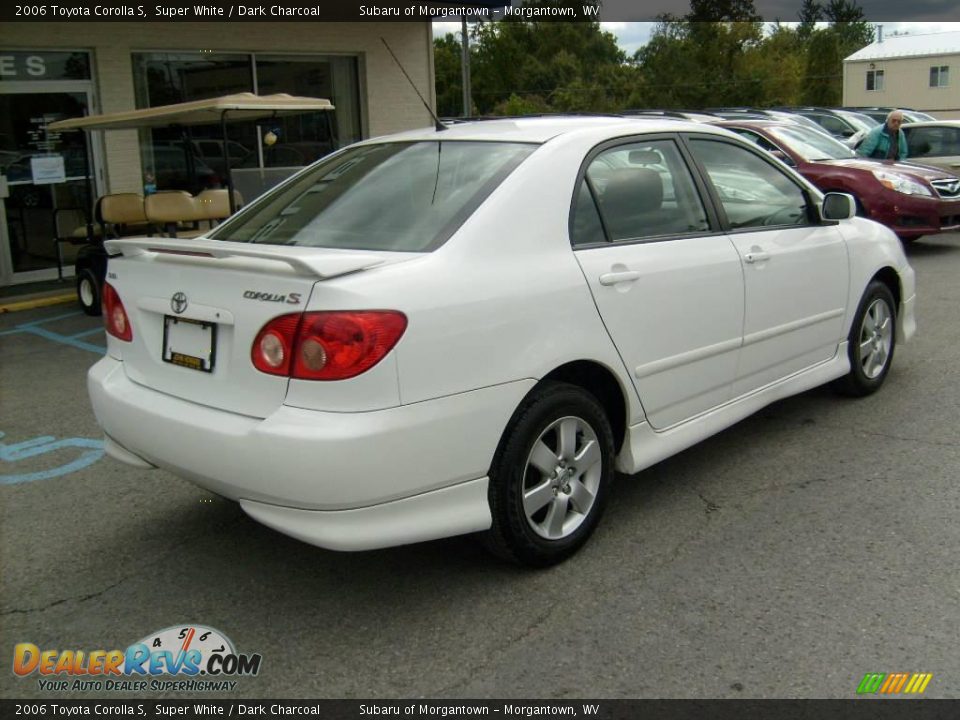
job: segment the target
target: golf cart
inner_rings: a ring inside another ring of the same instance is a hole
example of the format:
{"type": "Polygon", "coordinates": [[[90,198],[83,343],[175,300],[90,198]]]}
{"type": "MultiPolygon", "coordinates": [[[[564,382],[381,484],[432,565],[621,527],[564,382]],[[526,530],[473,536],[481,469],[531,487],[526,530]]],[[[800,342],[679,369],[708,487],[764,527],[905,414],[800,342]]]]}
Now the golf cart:
{"type": "MultiPolygon", "coordinates": [[[[231,214],[238,208],[239,196],[235,189],[227,124],[244,121],[261,122],[288,115],[332,111],[334,107],[329,100],[280,94],[258,96],[251,93],[241,93],[221,97],[130,111],[80,117],[50,123],[48,131],[66,131],[121,130],[170,127],[183,129],[185,141],[183,145],[188,167],[204,163],[192,155],[186,129],[192,126],[219,124],[221,128],[222,166],[224,170],[226,190],[202,192],[196,196],[184,191],[172,191],[145,198],[138,193],[117,193],[99,198],[95,205],[92,195],[91,172],[87,171],[87,207],[94,209],[94,218],[88,213],[85,228],[73,237],[57,239],[58,252],[62,242],[82,245],[76,256],[75,267],[78,301],[86,314],[99,316],[101,291],[106,276],[107,256],[102,240],[118,235],[166,233],[175,236],[179,223],[208,219],[211,225],[231,214]]],[[[332,122],[327,114],[328,128],[333,139],[332,122]]]]}

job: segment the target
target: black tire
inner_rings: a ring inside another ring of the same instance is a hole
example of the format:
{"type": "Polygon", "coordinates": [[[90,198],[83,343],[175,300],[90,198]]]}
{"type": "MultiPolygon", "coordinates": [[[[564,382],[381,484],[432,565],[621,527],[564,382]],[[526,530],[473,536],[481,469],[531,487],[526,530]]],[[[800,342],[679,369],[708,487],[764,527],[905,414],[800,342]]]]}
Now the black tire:
{"type": "Polygon", "coordinates": [[[614,473],[614,450],[613,433],[605,411],[593,395],[579,387],[565,383],[547,382],[534,389],[518,407],[506,429],[490,470],[489,500],[493,523],[483,538],[488,549],[498,556],[520,564],[537,567],[548,567],[569,557],[586,541],[600,520],[614,473]],[[541,489],[537,495],[544,504],[538,508],[536,502],[531,503],[529,517],[524,505],[524,492],[535,488],[541,489]],[[539,448],[540,456],[535,458],[534,449],[539,448]]]}
{"type": "Polygon", "coordinates": [[[896,341],[896,303],[890,290],[883,282],[873,281],[868,286],[859,304],[848,338],[848,352],[851,368],[848,374],[834,383],[835,389],[848,396],[859,397],[868,395],[879,389],[885,380],[893,359],[896,341]],[[877,327],[877,318],[883,318],[883,327],[877,327]]]}
{"type": "Polygon", "coordinates": [[[78,301],[85,314],[92,316],[98,316],[102,314],[101,301],[101,287],[95,273],[90,268],[85,268],[79,271],[76,281],[77,285],[77,293],[78,301]]]}

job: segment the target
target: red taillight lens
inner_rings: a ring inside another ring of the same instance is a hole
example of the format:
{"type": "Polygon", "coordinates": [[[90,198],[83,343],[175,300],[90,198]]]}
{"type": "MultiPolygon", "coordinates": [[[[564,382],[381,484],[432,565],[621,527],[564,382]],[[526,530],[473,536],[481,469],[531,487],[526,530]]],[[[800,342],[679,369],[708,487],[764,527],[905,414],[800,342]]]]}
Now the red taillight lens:
{"type": "Polygon", "coordinates": [[[130,342],[133,338],[132,327],[122,302],[114,287],[108,283],[104,283],[102,294],[102,310],[106,332],[120,340],[130,342]]]}
{"type": "Polygon", "coordinates": [[[252,362],[258,370],[270,374],[285,376],[290,375],[290,367],[297,330],[301,319],[301,313],[279,316],[262,328],[256,337],[251,352],[252,362]]]}
{"type": "Polygon", "coordinates": [[[261,371],[300,379],[319,380],[338,380],[352,378],[371,368],[390,352],[405,331],[407,324],[406,316],[397,311],[384,310],[378,311],[316,312],[282,316],[271,321],[257,334],[252,351],[253,364],[261,371]]]}

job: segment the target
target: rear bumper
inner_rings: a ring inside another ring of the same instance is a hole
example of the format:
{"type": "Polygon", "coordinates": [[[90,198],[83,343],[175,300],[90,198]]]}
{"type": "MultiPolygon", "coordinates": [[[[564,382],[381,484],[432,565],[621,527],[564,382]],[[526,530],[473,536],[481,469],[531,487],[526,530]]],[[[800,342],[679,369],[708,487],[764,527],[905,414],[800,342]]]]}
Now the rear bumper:
{"type": "Polygon", "coordinates": [[[157,392],[128,380],[121,362],[105,356],[88,373],[88,388],[95,414],[107,437],[107,453],[119,460],[142,467],[147,463],[167,470],[213,492],[238,501],[251,516],[276,529],[315,544],[336,549],[364,549],[477,531],[490,527],[486,475],[502,433],[515,407],[532,386],[534,381],[515,382],[415,404],[371,412],[331,413],[282,406],[268,418],[258,419],[210,408],[157,392]]]}

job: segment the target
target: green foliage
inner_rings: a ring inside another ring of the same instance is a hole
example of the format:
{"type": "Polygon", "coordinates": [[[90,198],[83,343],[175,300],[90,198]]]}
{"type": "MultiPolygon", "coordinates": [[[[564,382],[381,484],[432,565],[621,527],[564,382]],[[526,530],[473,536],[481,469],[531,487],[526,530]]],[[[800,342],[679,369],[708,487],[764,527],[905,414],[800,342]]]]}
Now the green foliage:
{"type": "Polygon", "coordinates": [[[462,110],[462,54],[460,41],[453,34],[448,34],[443,37],[434,39],[434,52],[435,78],[437,114],[443,117],[460,115],[462,110]]]}
{"type": "MultiPolygon", "coordinates": [[[[512,17],[499,22],[471,24],[471,77],[473,114],[533,114],[553,112],[616,112],[630,108],[703,108],[725,105],[769,106],[815,104],[840,105],[842,92],[842,59],[873,41],[873,29],[865,20],[862,9],[852,0],[803,0],[798,15],[801,24],[794,28],[776,23],[765,32],[752,0],[691,0],[690,11],[683,17],[662,15],[649,42],[628,59],[617,45],[614,35],[604,32],[597,21],[541,22],[512,17]],[[815,26],[826,20],[827,27],[815,26]]],[[[449,35],[435,40],[438,109],[441,115],[458,115],[462,113],[460,38],[449,35]]],[[[583,5],[579,0],[527,0],[526,5],[583,5]]]]}

